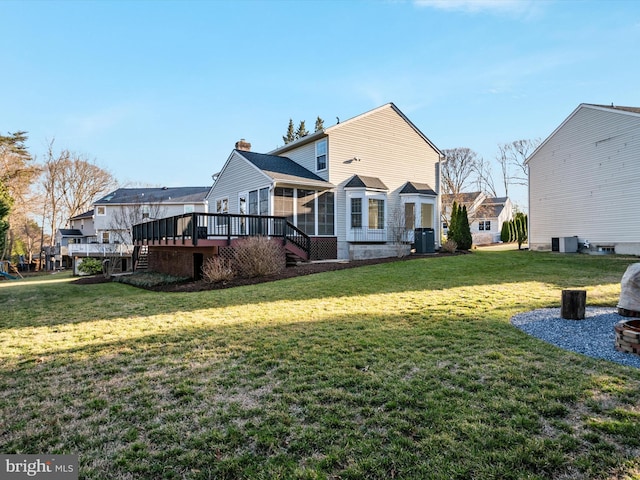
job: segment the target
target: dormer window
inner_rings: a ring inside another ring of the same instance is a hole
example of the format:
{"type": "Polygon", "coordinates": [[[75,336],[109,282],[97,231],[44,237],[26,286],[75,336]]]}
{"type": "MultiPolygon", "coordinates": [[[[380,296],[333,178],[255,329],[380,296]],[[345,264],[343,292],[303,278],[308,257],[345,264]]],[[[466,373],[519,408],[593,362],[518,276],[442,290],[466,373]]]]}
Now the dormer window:
{"type": "Polygon", "coordinates": [[[318,171],[327,170],[327,140],[323,139],[316,143],[316,170],[318,171]]]}

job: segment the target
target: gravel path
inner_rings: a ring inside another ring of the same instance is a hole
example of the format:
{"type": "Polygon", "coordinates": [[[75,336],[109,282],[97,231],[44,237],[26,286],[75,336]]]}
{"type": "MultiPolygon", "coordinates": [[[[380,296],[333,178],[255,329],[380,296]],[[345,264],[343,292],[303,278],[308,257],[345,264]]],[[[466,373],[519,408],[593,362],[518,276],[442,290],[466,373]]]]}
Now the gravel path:
{"type": "Polygon", "coordinates": [[[617,309],[612,307],[586,307],[585,320],[567,320],[560,317],[560,308],[545,308],[519,314],[511,318],[511,324],[528,334],[565,349],[585,355],[610,361],[633,367],[640,368],[640,356],[616,351],[614,347],[615,336],[614,325],[620,321],[628,318],[617,314],[617,309]]]}

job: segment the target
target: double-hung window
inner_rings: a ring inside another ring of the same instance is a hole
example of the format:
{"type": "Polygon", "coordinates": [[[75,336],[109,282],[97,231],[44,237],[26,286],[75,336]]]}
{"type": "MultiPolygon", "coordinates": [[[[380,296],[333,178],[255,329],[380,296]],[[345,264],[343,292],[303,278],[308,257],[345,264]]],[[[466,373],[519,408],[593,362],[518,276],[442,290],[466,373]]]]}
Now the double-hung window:
{"type": "Polygon", "coordinates": [[[362,223],[362,197],[351,198],[351,228],[362,228],[363,224],[362,223]]]}
{"type": "Polygon", "coordinates": [[[318,171],[327,170],[327,140],[323,139],[316,143],[316,170],[318,171]]]}

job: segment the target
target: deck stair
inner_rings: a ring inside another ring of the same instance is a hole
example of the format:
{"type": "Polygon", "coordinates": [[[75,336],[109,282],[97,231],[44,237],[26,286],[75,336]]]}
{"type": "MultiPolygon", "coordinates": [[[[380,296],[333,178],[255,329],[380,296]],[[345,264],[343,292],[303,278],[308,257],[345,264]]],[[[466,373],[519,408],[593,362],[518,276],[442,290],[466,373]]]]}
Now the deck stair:
{"type": "Polygon", "coordinates": [[[139,247],[137,260],[135,264],[135,271],[148,271],[148,245],[143,245],[139,247]]]}

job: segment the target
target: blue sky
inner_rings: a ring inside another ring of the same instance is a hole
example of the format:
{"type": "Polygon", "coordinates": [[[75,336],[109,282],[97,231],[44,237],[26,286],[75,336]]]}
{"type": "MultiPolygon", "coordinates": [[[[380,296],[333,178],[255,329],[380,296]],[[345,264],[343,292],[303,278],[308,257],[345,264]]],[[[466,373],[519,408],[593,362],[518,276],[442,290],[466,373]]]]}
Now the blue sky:
{"type": "MultiPolygon", "coordinates": [[[[42,159],[49,140],[55,139],[55,147],[83,154],[111,172],[121,182],[158,186],[211,185],[211,175],[219,171],[239,138],[248,139],[254,151],[267,152],[280,145],[290,117],[312,129],[317,115],[329,126],[392,101],[440,148],[469,147],[487,160],[494,160],[499,142],[547,137],[581,102],[640,106],[640,2],[632,0],[584,1],[453,0],[377,1],[14,1],[0,0],[0,43],[3,47],[3,73],[0,77],[0,132],[28,131],[30,152],[42,159]]],[[[522,190],[509,192],[525,207],[527,194],[522,190]]]]}

